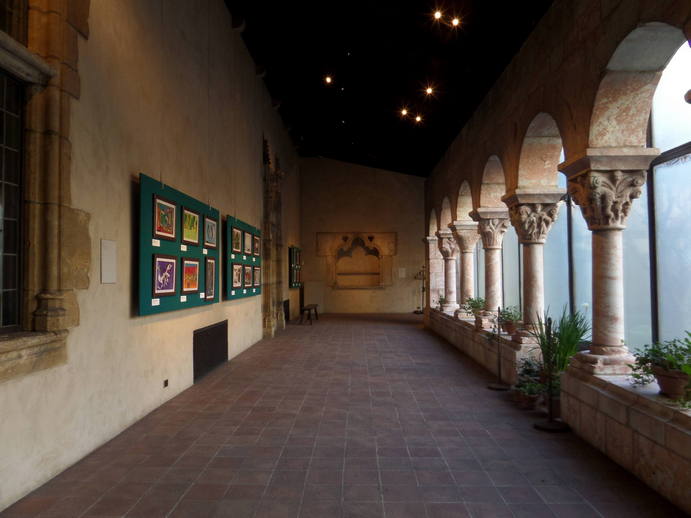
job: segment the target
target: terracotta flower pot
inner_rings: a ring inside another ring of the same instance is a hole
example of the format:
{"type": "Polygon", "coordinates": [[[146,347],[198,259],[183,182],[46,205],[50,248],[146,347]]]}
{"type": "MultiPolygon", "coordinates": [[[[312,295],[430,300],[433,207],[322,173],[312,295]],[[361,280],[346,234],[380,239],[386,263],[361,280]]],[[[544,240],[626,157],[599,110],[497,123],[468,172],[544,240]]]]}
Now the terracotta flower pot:
{"type": "Polygon", "coordinates": [[[512,321],[507,321],[503,323],[503,327],[506,333],[510,335],[514,335],[516,333],[517,329],[517,323],[512,321]]]}
{"type": "Polygon", "coordinates": [[[518,402],[518,407],[525,410],[530,410],[534,409],[536,403],[539,395],[532,395],[521,393],[520,398],[518,402]]]}
{"type": "Polygon", "coordinates": [[[685,395],[689,381],[689,376],[685,373],[681,371],[664,369],[653,365],[652,369],[660,388],[660,393],[674,399],[682,397],[685,395]]]}

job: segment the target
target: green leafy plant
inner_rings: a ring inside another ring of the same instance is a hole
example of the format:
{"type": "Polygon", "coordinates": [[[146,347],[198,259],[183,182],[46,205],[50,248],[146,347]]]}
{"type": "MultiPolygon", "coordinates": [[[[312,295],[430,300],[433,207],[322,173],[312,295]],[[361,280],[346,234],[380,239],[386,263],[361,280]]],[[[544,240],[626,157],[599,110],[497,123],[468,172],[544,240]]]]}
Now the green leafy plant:
{"type": "Polygon", "coordinates": [[[564,308],[561,316],[557,324],[556,332],[557,336],[557,346],[554,359],[556,373],[563,372],[568,366],[570,359],[578,352],[579,348],[590,332],[590,326],[584,314],[578,311],[571,314],[564,308]]]}
{"type": "Polygon", "coordinates": [[[538,382],[529,382],[515,388],[522,393],[529,396],[535,396],[539,395],[543,393],[545,389],[544,385],[538,382]]]}
{"type": "Polygon", "coordinates": [[[483,311],[485,306],[485,299],[480,297],[476,298],[469,297],[465,302],[462,307],[466,311],[472,313],[476,315],[483,311]]]}
{"type": "Polygon", "coordinates": [[[528,357],[522,359],[518,370],[518,382],[516,386],[518,387],[527,383],[536,382],[540,381],[540,376],[543,369],[541,362],[534,358],[528,357]]]}
{"type": "Polygon", "coordinates": [[[522,316],[521,312],[517,306],[507,306],[500,311],[500,318],[502,322],[517,322],[521,320],[522,316]]]}
{"type": "Polygon", "coordinates": [[[635,385],[644,385],[652,382],[654,377],[653,368],[658,367],[665,370],[683,372],[691,377],[691,332],[687,331],[685,338],[677,338],[659,343],[647,344],[640,350],[634,353],[636,360],[634,364],[630,366],[632,370],[631,378],[635,385]]]}

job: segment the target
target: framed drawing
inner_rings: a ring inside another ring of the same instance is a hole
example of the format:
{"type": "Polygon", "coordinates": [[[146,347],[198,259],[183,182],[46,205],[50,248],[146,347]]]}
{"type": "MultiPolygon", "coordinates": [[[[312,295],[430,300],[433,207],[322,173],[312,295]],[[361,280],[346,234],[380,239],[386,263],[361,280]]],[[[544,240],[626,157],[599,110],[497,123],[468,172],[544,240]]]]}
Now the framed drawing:
{"type": "Polygon", "coordinates": [[[210,218],[206,215],[204,218],[204,246],[208,248],[217,248],[218,240],[218,223],[216,219],[210,218]]]}
{"type": "Polygon", "coordinates": [[[153,268],[153,292],[152,294],[154,298],[165,296],[174,295],[176,290],[176,275],[177,257],[166,255],[154,255],[153,268]]]}
{"type": "Polygon", "coordinates": [[[244,265],[244,286],[245,288],[254,286],[253,285],[253,275],[252,266],[248,265],[244,265]]]}
{"type": "Polygon", "coordinates": [[[169,201],[156,195],[153,196],[154,204],[154,213],[153,236],[156,238],[168,240],[176,240],[176,205],[169,201]]]}
{"type": "Polygon", "coordinates": [[[252,248],[253,244],[252,239],[252,234],[249,232],[244,232],[244,253],[248,255],[252,255],[252,248]]]}
{"type": "Polygon", "coordinates": [[[205,300],[213,300],[215,297],[215,290],[216,268],[216,258],[206,258],[205,271],[205,300]]]}
{"type": "Polygon", "coordinates": [[[254,282],[254,286],[257,287],[261,286],[261,267],[254,267],[254,278],[253,276],[254,282]]]}
{"type": "Polygon", "coordinates": [[[260,256],[261,254],[261,238],[258,236],[254,235],[253,238],[253,255],[256,256],[260,256]]]}
{"type": "Polygon", "coordinates": [[[243,265],[235,263],[232,266],[232,288],[242,288],[243,284],[243,265]]]}
{"type": "Polygon", "coordinates": [[[231,246],[231,251],[237,253],[242,253],[242,230],[236,228],[232,228],[231,233],[232,231],[231,246]]]}
{"type": "Polygon", "coordinates": [[[182,242],[186,244],[195,245],[199,245],[199,235],[200,215],[198,213],[186,208],[182,208],[182,242]]]}
{"type": "Polygon", "coordinates": [[[200,263],[199,259],[181,258],[182,266],[182,293],[191,293],[199,291],[199,277],[200,263]]]}

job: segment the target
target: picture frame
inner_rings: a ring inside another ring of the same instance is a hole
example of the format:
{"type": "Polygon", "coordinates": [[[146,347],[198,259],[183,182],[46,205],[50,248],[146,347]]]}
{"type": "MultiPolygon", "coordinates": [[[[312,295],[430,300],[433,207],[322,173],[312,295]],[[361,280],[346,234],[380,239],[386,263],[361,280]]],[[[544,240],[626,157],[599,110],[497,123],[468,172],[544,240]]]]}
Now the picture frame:
{"type": "Polygon", "coordinates": [[[243,283],[245,288],[252,287],[253,285],[253,270],[251,265],[244,265],[244,283],[243,283]]]}
{"type": "Polygon", "coordinates": [[[234,227],[231,227],[231,252],[238,253],[242,253],[243,247],[242,238],[242,234],[243,234],[242,230],[234,227]]]}
{"type": "Polygon", "coordinates": [[[244,234],[244,248],[243,250],[244,254],[248,255],[252,255],[253,249],[252,234],[249,232],[245,231],[244,234]]]}
{"type": "Polygon", "coordinates": [[[175,241],[177,237],[177,228],[176,224],[177,220],[177,204],[157,195],[153,195],[153,238],[175,241]]]}
{"type": "Polygon", "coordinates": [[[243,265],[238,263],[232,263],[232,288],[243,288],[243,265]]]}
{"type": "Polygon", "coordinates": [[[155,298],[175,295],[176,291],[177,273],[177,258],[174,256],[159,254],[153,255],[152,296],[155,298]]]}
{"type": "Polygon", "coordinates": [[[182,226],[181,224],[182,243],[192,245],[199,245],[200,241],[200,214],[190,209],[183,207],[181,214],[182,226]]]}
{"type": "Polygon", "coordinates": [[[207,257],[205,263],[205,300],[211,300],[215,299],[216,275],[216,259],[211,257],[207,257]]]}
{"type": "Polygon", "coordinates": [[[261,237],[256,235],[253,235],[253,255],[257,257],[261,255],[261,237]]]}
{"type": "Polygon", "coordinates": [[[261,267],[256,266],[254,267],[253,278],[254,286],[256,287],[260,287],[261,285],[261,267]]]}
{"type": "Polygon", "coordinates": [[[204,247],[216,249],[218,245],[218,221],[215,219],[204,215],[204,247]]]}
{"type": "Polygon", "coordinates": [[[182,257],[180,258],[181,264],[181,292],[185,294],[199,292],[199,283],[200,263],[199,259],[194,258],[182,257]]]}

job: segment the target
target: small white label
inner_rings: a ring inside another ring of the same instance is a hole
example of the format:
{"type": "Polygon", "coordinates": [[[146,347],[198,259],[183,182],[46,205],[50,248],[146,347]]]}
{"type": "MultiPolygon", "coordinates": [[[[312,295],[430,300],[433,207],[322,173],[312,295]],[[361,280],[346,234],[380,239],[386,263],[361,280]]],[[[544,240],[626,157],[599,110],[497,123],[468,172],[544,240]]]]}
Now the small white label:
{"type": "Polygon", "coordinates": [[[205,247],[203,250],[203,255],[207,255],[208,253],[208,251],[205,247]]]}
{"type": "Polygon", "coordinates": [[[182,295],[180,298],[180,302],[185,302],[187,301],[187,297],[186,295],[182,295]]]}
{"type": "Polygon", "coordinates": [[[154,299],[152,299],[151,304],[153,306],[159,306],[160,304],[160,299],[156,298],[154,299]]]}
{"type": "Polygon", "coordinates": [[[231,259],[235,259],[235,254],[232,254],[230,255],[231,259]]]}
{"type": "Polygon", "coordinates": [[[187,245],[183,244],[180,245],[180,250],[183,251],[187,251],[187,245]]]}
{"type": "Polygon", "coordinates": [[[160,240],[158,239],[152,239],[152,246],[155,247],[160,247],[160,240]]]}
{"type": "Polygon", "coordinates": [[[253,256],[252,261],[255,262],[256,260],[255,256],[254,258],[253,256]]]}
{"type": "Polygon", "coordinates": [[[247,259],[246,255],[243,255],[243,260],[246,260],[247,259]]]}
{"type": "Polygon", "coordinates": [[[254,294],[256,291],[257,290],[253,288],[252,292],[253,291],[254,294]]]}
{"type": "Polygon", "coordinates": [[[231,296],[234,296],[235,294],[235,290],[231,290],[231,296]]]}
{"type": "Polygon", "coordinates": [[[203,292],[199,294],[200,299],[204,299],[205,297],[205,292],[204,294],[203,292]]]}
{"type": "Polygon", "coordinates": [[[247,292],[247,290],[245,289],[243,289],[243,294],[246,294],[247,292]]]}

